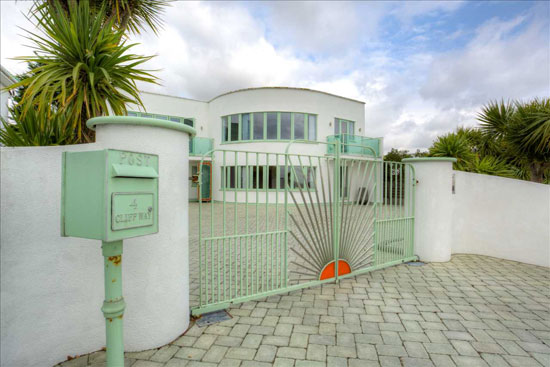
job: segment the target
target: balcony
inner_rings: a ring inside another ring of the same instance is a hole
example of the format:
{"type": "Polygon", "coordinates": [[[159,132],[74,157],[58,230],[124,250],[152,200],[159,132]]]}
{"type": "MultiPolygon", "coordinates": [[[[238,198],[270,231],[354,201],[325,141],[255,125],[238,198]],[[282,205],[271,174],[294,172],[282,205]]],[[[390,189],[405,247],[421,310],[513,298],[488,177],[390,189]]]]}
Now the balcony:
{"type": "MultiPolygon", "coordinates": [[[[343,134],[339,134],[337,135],[331,135],[327,137],[327,142],[332,143],[339,139],[341,143],[341,154],[350,155],[354,155],[377,158],[381,157],[380,152],[381,138],[373,138],[355,135],[343,134]]],[[[327,154],[334,154],[335,145],[329,144],[327,147],[327,154]]]]}
{"type": "Polygon", "coordinates": [[[189,140],[189,156],[202,156],[207,153],[213,149],[213,143],[214,139],[208,138],[199,137],[195,137],[189,140]]]}

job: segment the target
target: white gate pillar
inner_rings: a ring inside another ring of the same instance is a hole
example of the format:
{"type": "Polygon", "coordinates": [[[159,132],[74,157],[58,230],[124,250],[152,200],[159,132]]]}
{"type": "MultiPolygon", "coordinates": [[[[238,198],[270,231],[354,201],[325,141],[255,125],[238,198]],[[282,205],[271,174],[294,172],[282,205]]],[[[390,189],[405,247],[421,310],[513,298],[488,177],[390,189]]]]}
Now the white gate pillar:
{"type": "Polygon", "coordinates": [[[450,260],[451,254],[453,210],[452,205],[452,164],[456,162],[456,158],[438,157],[428,157],[424,158],[412,158],[404,159],[403,163],[409,163],[413,165],[417,182],[416,187],[415,212],[415,254],[419,256],[421,261],[432,262],[445,262],[450,260]]]}
{"type": "Polygon", "coordinates": [[[186,125],[162,120],[134,117],[110,116],[90,119],[86,124],[96,130],[96,144],[106,148],[155,154],[159,155],[159,232],[153,235],[128,239],[124,241],[123,265],[123,291],[127,306],[124,316],[125,351],[138,351],[162,346],[172,341],[187,329],[190,321],[189,302],[188,230],[189,140],[195,133],[194,129],[186,125]]]}

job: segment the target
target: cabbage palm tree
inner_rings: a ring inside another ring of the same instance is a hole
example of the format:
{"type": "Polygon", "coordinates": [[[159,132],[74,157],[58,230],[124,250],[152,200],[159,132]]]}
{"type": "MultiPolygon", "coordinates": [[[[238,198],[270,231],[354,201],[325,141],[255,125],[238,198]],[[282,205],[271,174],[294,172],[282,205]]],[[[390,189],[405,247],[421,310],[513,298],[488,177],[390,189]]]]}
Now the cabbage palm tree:
{"type": "Polygon", "coordinates": [[[46,110],[49,115],[56,112],[62,112],[68,121],[67,128],[72,129],[80,142],[89,142],[94,140],[93,132],[84,125],[89,118],[111,113],[122,115],[126,113],[126,104],[131,103],[143,106],[136,81],[156,83],[157,79],[147,71],[138,67],[153,56],[139,56],[128,52],[134,45],[124,40],[124,30],[113,30],[114,18],[105,23],[106,7],[91,12],[88,1],[75,2],[68,1],[68,12],[64,11],[60,3],[54,4],[56,11],[51,11],[50,7],[38,7],[32,16],[38,21],[40,34],[28,31],[28,38],[33,42],[34,56],[16,58],[31,63],[37,63],[37,67],[31,70],[28,77],[9,87],[8,89],[25,88],[20,105],[23,118],[30,109],[36,109],[39,114],[46,110]],[[52,111],[51,105],[58,106],[58,111],[52,111]]]}
{"type": "Polygon", "coordinates": [[[532,181],[543,183],[545,173],[550,167],[550,98],[536,99],[526,103],[518,101],[512,102],[492,102],[485,106],[478,115],[482,130],[486,135],[502,142],[506,149],[506,153],[516,165],[525,165],[529,168],[532,181]]]}
{"type": "Polygon", "coordinates": [[[457,159],[457,162],[453,164],[454,168],[460,170],[466,170],[469,162],[473,159],[474,155],[471,149],[468,139],[463,135],[455,133],[450,133],[439,137],[438,137],[429,150],[429,155],[435,157],[452,157],[457,159]]]}
{"type": "MultiPolygon", "coordinates": [[[[170,0],[85,0],[89,5],[90,11],[94,13],[103,12],[105,24],[111,24],[114,28],[136,34],[148,28],[157,34],[162,25],[162,20],[161,16],[165,7],[169,4],[170,0]],[[109,23],[112,19],[113,23],[109,23]]],[[[72,3],[78,2],[75,0],[45,0],[47,1],[37,2],[31,11],[40,14],[45,8],[49,8],[49,11],[57,11],[57,5],[59,5],[67,14],[72,3]]]]}
{"type": "Polygon", "coordinates": [[[467,169],[468,172],[472,172],[482,174],[494,175],[504,177],[516,177],[516,171],[503,159],[496,157],[488,155],[481,157],[477,154],[469,163],[467,169]]]}

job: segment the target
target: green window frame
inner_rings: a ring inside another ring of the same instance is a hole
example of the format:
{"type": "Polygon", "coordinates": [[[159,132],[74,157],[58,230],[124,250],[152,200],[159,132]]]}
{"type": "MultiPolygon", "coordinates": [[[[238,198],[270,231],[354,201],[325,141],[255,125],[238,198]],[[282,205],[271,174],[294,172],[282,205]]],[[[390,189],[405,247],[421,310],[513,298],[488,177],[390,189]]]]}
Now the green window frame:
{"type": "Polygon", "coordinates": [[[275,141],[305,140],[311,142],[317,142],[317,115],[303,112],[275,111],[257,111],[221,116],[222,144],[240,142],[275,141]]]}
{"type": "Polygon", "coordinates": [[[153,118],[175,122],[187,125],[191,127],[195,127],[195,118],[169,115],[150,113],[135,111],[127,111],[127,116],[131,116],[147,118],[153,118]]]}
{"type": "Polygon", "coordinates": [[[355,121],[347,120],[339,118],[335,118],[334,123],[334,133],[335,135],[344,134],[355,135],[355,121]]]}
{"type": "Polygon", "coordinates": [[[316,182],[317,166],[301,166],[301,170],[297,165],[293,169],[289,169],[289,174],[285,174],[286,166],[282,165],[252,165],[246,166],[241,165],[235,166],[221,166],[220,190],[227,191],[246,191],[266,191],[266,186],[268,191],[284,191],[288,182],[290,190],[297,190],[302,189],[314,191],[316,182]]]}

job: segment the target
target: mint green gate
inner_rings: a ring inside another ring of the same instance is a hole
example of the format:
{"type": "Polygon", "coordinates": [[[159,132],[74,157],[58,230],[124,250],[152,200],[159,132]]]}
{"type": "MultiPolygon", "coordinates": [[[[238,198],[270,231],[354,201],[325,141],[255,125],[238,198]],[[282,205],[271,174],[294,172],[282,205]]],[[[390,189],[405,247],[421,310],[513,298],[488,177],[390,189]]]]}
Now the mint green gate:
{"type": "MultiPolygon", "coordinates": [[[[199,301],[192,311],[195,315],[226,308],[232,303],[237,303],[317,285],[416,259],[413,252],[414,226],[414,171],[412,165],[346,154],[354,144],[343,144],[337,139],[329,144],[328,155],[299,154],[291,152],[297,146],[290,142],[285,153],[273,153],[227,150],[212,151],[212,202],[199,202],[199,272],[191,275],[199,278],[199,301]]],[[[373,149],[365,146],[356,146],[364,150],[373,149]]]]}

